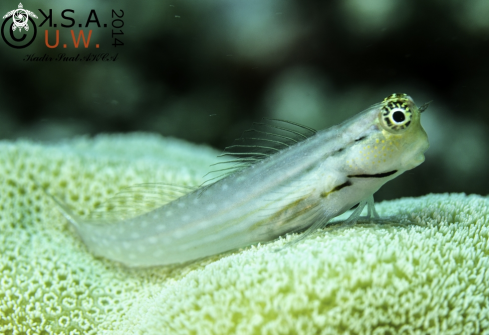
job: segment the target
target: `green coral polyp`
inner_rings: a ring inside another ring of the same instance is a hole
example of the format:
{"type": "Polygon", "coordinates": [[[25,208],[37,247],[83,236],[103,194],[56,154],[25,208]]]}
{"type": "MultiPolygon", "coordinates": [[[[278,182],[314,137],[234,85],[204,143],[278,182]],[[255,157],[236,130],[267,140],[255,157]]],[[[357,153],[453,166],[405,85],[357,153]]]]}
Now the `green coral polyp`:
{"type": "Polygon", "coordinates": [[[197,185],[215,159],[216,152],[211,149],[153,135],[134,134],[121,136],[100,136],[94,139],[80,138],[55,144],[38,144],[28,141],[0,142],[0,334],[316,334],[386,334],[489,334],[489,198],[454,194],[429,195],[418,199],[402,199],[379,204],[377,208],[382,217],[396,214],[400,223],[395,225],[357,225],[348,229],[319,231],[308,238],[279,252],[274,252],[293,237],[196,262],[189,265],[142,269],[128,269],[118,264],[92,255],[37,185],[41,185],[75,209],[86,214],[123,187],[144,182],[171,182],[183,185],[197,185]],[[402,223],[409,220],[416,221],[419,225],[402,223]]]}

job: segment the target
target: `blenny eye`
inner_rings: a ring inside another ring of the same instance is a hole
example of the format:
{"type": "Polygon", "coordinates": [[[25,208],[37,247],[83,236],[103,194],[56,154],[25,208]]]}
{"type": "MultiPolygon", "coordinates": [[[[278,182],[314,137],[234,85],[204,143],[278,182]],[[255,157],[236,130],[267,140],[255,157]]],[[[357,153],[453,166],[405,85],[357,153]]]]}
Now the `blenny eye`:
{"type": "Polygon", "coordinates": [[[397,133],[405,129],[410,125],[411,121],[411,117],[412,113],[406,100],[402,99],[398,99],[393,101],[385,101],[384,105],[381,109],[380,117],[383,127],[389,130],[397,133]]]}

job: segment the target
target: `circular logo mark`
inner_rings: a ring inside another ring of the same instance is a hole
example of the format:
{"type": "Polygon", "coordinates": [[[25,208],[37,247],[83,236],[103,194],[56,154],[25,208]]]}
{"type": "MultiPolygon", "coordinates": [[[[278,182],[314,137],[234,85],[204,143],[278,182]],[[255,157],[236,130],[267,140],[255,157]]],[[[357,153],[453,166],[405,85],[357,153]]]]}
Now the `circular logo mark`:
{"type": "Polygon", "coordinates": [[[36,37],[37,33],[37,27],[31,17],[38,18],[34,13],[28,10],[24,9],[22,4],[19,2],[18,8],[10,11],[3,16],[4,21],[1,28],[1,34],[4,41],[11,47],[19,49],[24,48],[28,46],[33,42],[36,37]],[[34,28],[31,34],[30,40],[26,41],[27,33],[30,28],[29,21],[34,28]],[[18,28],[20,34],[22,33],[22,29],[24,29],[26,33],[25,33],[20,37],[15,36],[15,33],[18,28]],[[9,34],[10,40],[5,36],[5,29],[9,30],[9,34]],[[12,18],[12,24],[9,24],[6,28],[7,22],[10,22],[10,18],[12,18]]]}
{"type": "MultiPolygon", "coordinates": [[[[8,25],[7,28],[9,31],[10,42],[6,37],[5,34],[5,27],[10,18],[4,20],[1,29],[1,33],[2,37],[6,44],[11,47],[19,49],[24,48],[28,46],[33,42],[37,35],[37,28],[33,20],[29,16],[28,20],[32,23],[33,29],[33,34],[28,42],[24,42],[27,38],[27,34],[25,33],[19,38],[14,35],[14,31],[11,27],[11,25],[8,25]]],[[[11,24],[14,25],[14,23],[11,24]]]]}

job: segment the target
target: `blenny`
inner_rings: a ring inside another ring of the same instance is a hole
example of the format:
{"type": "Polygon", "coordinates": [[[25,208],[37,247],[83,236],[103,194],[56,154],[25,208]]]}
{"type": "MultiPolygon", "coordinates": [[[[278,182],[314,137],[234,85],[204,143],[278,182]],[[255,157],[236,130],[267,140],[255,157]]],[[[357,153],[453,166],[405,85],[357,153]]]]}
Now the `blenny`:
{"type": "MultiPolygon", "coordinates": [[[[89,219],[77,217],[65,204],[56,199],[62,213],[74,226],[92,253],[123,263],[128,266],[153,266],[185,262],[274,239],[284,234],[306,230],[306,234],[328,225],[331,219],[358,205],[352,215],[342,224],[347,225],[355,222],[367,204],[369,215],[378,216],[374,208],[373,195],[382,185],[424,162],[424,153],[429,147],[427,135],[420,123],[420,115],[427,107],[427,103],[419,108],[407,94],[392,94],[379,103],[336,126],[320,131],[288,121],[271,120],[250,131],[234,145],[228,148],[224,155],[233,155],[232,166],[220,168],[226,174],[197,189],[191,190],[169,185],[142,185],[125,192],[129,195],[141,192],[143,201],[150,197],[153,204],[148,212],[124,210],[109,212],[97,211],[89,219]],[[145,198],[145,192],[151,196],[145,198]]],[[[124,198],[123,194],[108,202],[114,206],[124,198]]]]}

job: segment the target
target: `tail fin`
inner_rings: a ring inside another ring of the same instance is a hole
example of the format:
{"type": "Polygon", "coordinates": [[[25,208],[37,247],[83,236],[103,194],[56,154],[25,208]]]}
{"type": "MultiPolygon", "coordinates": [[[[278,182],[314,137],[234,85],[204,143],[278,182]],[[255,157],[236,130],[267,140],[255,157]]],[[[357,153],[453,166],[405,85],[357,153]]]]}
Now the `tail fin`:
{"type": "Polygon", "coordinates": [[[43,192],[57,204],[58,209],[63,216],[72,224],[76,227],[80,227],[80,224],[81,220],[65,203],[58,199],[47,191],[42,186],[38,185],[43,192]]]}
{"type": "Polygon", "coordinates": [[[104,223],[113,223],[126,220],[140,215],[162,206],[179,198],[195,190],[195,187],[183,186],[160,183],[147,183],[143,184],[139,184],[124,188],[114,196],[102,204],[105,206],[100,206],[88,214],[88,217],[83,219],[78,216],[63,202],[51,194],[44,188],[38,184],[39,188],[58,205],[58,209],[65,218],[77,228],[81,228],[84,224],[91,223],[97,224],[104,223]]]}

